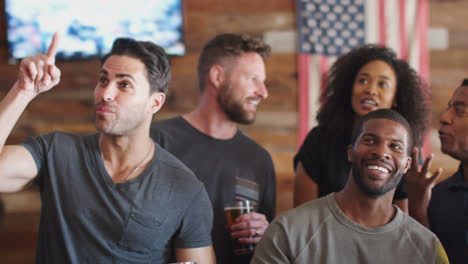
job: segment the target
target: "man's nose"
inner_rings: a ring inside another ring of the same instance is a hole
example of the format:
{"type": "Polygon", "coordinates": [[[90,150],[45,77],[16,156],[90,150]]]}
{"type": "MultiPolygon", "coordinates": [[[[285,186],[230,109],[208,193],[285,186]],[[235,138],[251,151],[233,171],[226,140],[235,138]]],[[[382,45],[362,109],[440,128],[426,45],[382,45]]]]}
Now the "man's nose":
{"type": "Polygon", "coordinates": [[[444,125],[448,125],[452,123],[453,117],[453,107],[449,107],[448,109],[444,110],[440,118],[440,124],[444,125]]]}
{"type": "Polygon", "coordinates": [[[378,144],[374,147],[373,151],[373,155],[378,158],[381,159],[390,159],[391,155],[390,154],[390,149],[386,146],[388,145],[381,143],[383,144],[378,144]]]}
{"type": "Polygon", "coordinates": [[[114,85],[109,84],[108,85],[101,87],[98,88],[98,97],[99,101],[106,101],[104,102],[114,101],[117,93],[115,87],[112,86],[114,85]]]}
{"type": "Polygon", "coordinates": [[[265,83],[261,82],[258,85],[257,90],[256,92],[258,96],[259,96],[263,99],[266,99],[268,96],[268,91],[266,86],[265,83]]]}

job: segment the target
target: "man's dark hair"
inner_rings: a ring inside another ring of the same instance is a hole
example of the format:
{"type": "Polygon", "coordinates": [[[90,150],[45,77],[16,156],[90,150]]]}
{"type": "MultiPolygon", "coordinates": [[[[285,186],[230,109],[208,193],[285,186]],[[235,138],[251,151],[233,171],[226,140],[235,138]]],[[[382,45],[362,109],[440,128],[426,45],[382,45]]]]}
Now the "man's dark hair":
{"type": "Polygon", "coordinates": [[[464,79],[461,84],[460,86],[468,86],[468,79],[464,79]]]}
{"type": "MultiPolygon", "coordinates": [[[[216,64],[232,63],[234,59],[245,53],[252,52],[258,53],[264,61],[268,58],[271,52],[271,47],[260,39],[243,34],[244,35],[232,34],[221,34],[208,41],[202,50],[199,58],[197,68],[200,92],[204,91],[205,79],[211,67],[216,64]]],[[[230,67],[229,64],[224,66],[230,67]]]]}
{"type": "Polygon", "coordinates": [[[425,131],[430,121],[429,116],[430,111],[428,101],[429,95],[425,85],[415,71],[404,61],[397,58],[395,54],[390,48],[369,44],[355,49],[339,58],[331,68],[326,79],[326,88],[321,97],[322,102],[324,103],[319,112],[317,118],[319,125],[324,127],[327,131],[337,137],[348,137],[348,131],[352,129],[355,118],[355,113],[352,108],[351,100],[354,81],[360,69],[366,64],[372,61],[380,60],[385,62],[395,71],[397,80],[395,99],[396,105],[392,108],[405,117],[412,125],[415,137],[415,144],[421,147],[423,140],[425,131]]]}
{"type": "Polygon", "coordinates": [[[104,64],[109,57],[113,55],[127,56],[135,58],[141,61],[145,65],[147,76],[150,86],[150,93],[159,92],[167,93],[169,83],[171,76],[171,67],[168,58],[164,49],[153,43],[148,41],[138,41],[128,38],[117,38],[114,42],[111,51],[101,59],[101,64],[104,64]]]}
{"type": "Polygon", "coordinates": [[[353,129],[351,141],[351,144],[354,145],[357,139],[360,135],[362,133],[362,129],[365,123],[370,120],[375,119],[386,119],[391,120],[400,124],[406,129],[407,133],[408,144],[407,149],[407,155],[410,156],[414,145],[414,137],[412,128],[409,123],[402,115],[395,111],[390,109],[378,109],[367,114],[361,117],[353,129]]]}

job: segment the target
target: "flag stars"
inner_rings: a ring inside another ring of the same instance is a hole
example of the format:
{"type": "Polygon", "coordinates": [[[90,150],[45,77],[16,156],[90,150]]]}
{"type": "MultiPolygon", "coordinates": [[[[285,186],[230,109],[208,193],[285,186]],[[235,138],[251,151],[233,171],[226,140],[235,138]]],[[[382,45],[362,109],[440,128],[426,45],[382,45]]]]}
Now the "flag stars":
{"type": "Polygon", "coordinates": [[[308,43],[308,45],[300,45],[301,52],[307,52],[328,55],[338,56],[344,53],[344,49],[350,43],[357,44],[347,48],[353,48],[357,45],[365,43],[364,25],[365,19],[363,1],[335,0],[309,0],[299,2],[301,6],[300,8],[302,17],[300,30],[301,36],[301,40],[308,43]],[[358,1],[361,5],[356,4],[358,1]],[[301,29],[308,28],[309,30],[301,29]],[[352,37],[354,40],[350,40],[352,37]]]}

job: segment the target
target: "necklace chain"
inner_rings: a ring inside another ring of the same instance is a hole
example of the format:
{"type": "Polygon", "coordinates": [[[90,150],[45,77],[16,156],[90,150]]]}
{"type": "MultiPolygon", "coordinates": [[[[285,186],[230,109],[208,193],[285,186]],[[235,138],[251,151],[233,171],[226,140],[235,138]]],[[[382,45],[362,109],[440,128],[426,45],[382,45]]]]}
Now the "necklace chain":
{"type": "Polygon", "coordinates": [[[153,148],[154,143],[152,141],[152,143],[148,151],[148,152],[144,158],[137,166],[124,180],[125,181],[129,180],[140,168],[143,164],[146,159],[150,156],[151,152],[151,151],[153,148]]]}
{"type": "MultiPolygon", "coordinates": [[[[147,154],[145,156],[135,168],[128,176],[124,178],[124,181],[131,179],[131,178],[140,168],[143,164],[146,159],[150,156],[151,152],[152,148],[153,150],[154,145],[153,141],[151,141],[151,145],[148,150],[147,154]]],[[[101,146],[102,137],[100,137],[99,140],[99,147],[101,147],[100,144],[101,146]]],[[[103,153],[101,150],[101,155],[104,162],[104,160],[103,153]]]]}

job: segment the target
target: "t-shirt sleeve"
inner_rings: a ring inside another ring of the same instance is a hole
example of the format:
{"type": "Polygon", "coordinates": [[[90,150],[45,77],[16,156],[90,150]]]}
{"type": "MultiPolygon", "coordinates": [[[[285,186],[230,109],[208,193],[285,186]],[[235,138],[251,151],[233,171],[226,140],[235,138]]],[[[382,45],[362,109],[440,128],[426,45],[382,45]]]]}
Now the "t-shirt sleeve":
{"type": "Polygon", "coordinates": [[[46,161],[46,157],[49,150],[50,146],[54,133],[49,133],[37,136],[28,138],[23,142],[20,145],[24,146],[30,153],[34,160],[37,168],[38,174],[35,179],[35,183],[40,184],[42,177],[44,165],[46,161]]]}
{"type": "Polygon", "coordinates": [[[449,262],[448,257],[445,251],[445,250],[440,242],[441,241],[437,241],[437,245],[435,251],[436,249],[435,255],[435,259],[434,263],[437,264],[448,264],[449,262]]]}
{"type": "Polygon", "coordinates": [[[281,225],[275,220],[272,224],[270,224],[259,243],[256,247],[254,255],[251,264],[279,264],[292,263],[289,258],[290,254],[287,237],[285,232],[281,225]]]}
{"type": "Polygon", "coordinates": [[[264,181],[264,189],[261,207],[259,208],[259,212],[265,215],[269,223],[273,220],[275,216],[276,202],[276,178],[274,166],[270,157],[268,163],[266,167],[267,168],[264,181]]]}
{"type": "Polygon", "coordinates": [[[207,193],[204,187],[201,186],[200,190],[194,197],[187,209],[183,217],[180,231],[175,241],[175,248],[192,248],[205,247],[211,245],[211,234],[213,223],[213,210],[207,193]]]}
{"type": "Polygon", "coordinates": [[[300,161],[310,178],[317,182],[320,172],[319,174],[318,170],[320,163],[319,155],[321,155],[320,151],[322,142],[320,142],[320,129],[317,127],[311,130],[306,137],[298,152],[294,158],[294,169],[296,169],[297,165],[300,161]]]}

